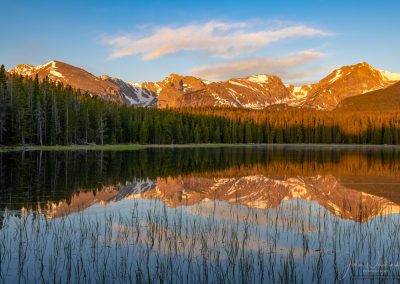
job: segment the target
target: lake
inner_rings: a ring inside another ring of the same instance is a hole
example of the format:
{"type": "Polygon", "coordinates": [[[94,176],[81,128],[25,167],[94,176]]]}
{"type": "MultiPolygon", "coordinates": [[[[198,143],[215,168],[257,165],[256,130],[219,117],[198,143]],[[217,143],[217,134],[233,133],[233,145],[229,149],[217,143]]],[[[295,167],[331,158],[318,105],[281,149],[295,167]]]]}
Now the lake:
{"type": "Polygon", "coordinates": [[[245,283],[298,282],[311,283],[400,281],[400,148],[383,147],[295,146],[255,146],[251,147],[207,148],[154,148],[135,151],[39,151],[0,153],[0,281],[10,283],[36,283],[41,282],[74,283],[150,283],[245,283]]]}

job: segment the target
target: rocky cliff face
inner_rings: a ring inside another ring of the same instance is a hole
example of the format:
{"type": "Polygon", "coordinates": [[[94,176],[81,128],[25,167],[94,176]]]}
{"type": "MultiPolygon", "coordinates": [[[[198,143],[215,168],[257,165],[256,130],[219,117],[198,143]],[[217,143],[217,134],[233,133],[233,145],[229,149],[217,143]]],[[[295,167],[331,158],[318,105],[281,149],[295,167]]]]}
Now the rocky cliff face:
{"type": "Polygon", "coordinates": [[[239,107],[255,109],[261,109],[274,104],[279,104],[286,101],[291,96],[289,91],[282,82],[279,77],[268,75],[255,75],[245,78],[238,78],[220,82],[216,82],[209,84],[204,88],[198,91],[185,94],[182,99],[181,106],[201,107],[210,106],[216,106],[221,107],[225,106],[230,107],[239,107]]]}
{"type": "Polygon", "coordinates": [[[157,107],[157,100],[158,96],[156,92],[149,88],[144,87],[140,84],[128,82],[122,80],[114,77],[110,77],[106,75],[102,75],[100,78],[104,81],[109,82],[117,87],[118,93],[122,95],[123,102],[129,105],[132,105],[146,107],[157,107]]]}
{"type": "Polygon", "coordinates": [[[209,82],[195,77],[189,76],[183,76],[175,74],[171,74],[170,76],[159,82],[153,83],[143,83],[141,87],[153,90],[158,96],[158,101],[157,106],[160,108],[164,108],[171,107],[171,108],[184,106],[183,104],[184,98],[187,94],[195,92],[206,88],[209,82]]]}

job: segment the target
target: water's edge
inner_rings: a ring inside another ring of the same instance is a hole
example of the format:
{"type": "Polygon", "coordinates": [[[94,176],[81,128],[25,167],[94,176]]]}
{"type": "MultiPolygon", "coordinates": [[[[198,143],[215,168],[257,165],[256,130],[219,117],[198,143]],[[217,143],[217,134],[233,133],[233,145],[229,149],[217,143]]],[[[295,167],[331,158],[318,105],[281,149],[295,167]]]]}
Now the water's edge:
{"type": "Polygon", "coordinates": [[[386,149],[400,149],[400,145],[385,145],[363,144],[251,144],[227,144],[201,143],[199,144],[149,144],[145,145],[141,144],[127,144],[105,145],[66,145],[44,146],[31,145],[23,146],[4,146],[0,147],[0,152],[11,152],[34,151],[133,151],[151,148],[220,148],[243,147],[251,147],[272,148],[270,147],[283,148],[322,149],[350,149],[361,150],[366,149],[370,150],[379,149],[377,150],[386,149]]]}

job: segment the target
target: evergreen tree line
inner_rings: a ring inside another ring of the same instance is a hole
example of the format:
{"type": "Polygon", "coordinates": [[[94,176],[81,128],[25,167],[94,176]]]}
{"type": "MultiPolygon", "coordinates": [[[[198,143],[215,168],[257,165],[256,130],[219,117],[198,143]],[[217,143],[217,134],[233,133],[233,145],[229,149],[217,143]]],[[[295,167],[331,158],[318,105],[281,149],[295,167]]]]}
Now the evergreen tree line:
{"type": "MultiPolygon", "coordinates": [[[[0,145],[28,144],[43,145],[62,145],[95,143],[100,144],[132,143],[151,144],[217,143],[227,141],[226,129],[238,128],[242,133],[239,139],[243,140],[244,128],[242,124],[220,117],[182,113],[169,110],[160,110],[149,108],[131,107],[105,101],[73,89],[70,86],[52,82],[47,79],[41,81],[37,78],[30,78],[12,74],[6,74],[3,65],[0,70],[0,145]]],[[[233,140],[229,136],[229,141],[238,141],[237,139],[233,140]]]]}
{"type": "Polygon", "coordinates": [[[310,109],[287,108],[282,110],[276,109],[253,110],[240,108],[212,107],[207,108],[183,108],[176,111],[185,113],[220,116],[232,120],[236,120],[246,126],[245,137],[245,142],[250,139],[254,144],[261,140],[265,143],[314,143],[357,144],[377,144],[400,145],[400,111],[388,112],[374,112],[356,111],[352,112],[332,111],[319,111],[310,109]],[[255,123],[250,129],[249,122],[255,123]]]}
{"type": "Polygon", "coordinates": [[[371,144],[400,144],[400,119],[398,114],[336,114],[332,112],[304,111],[305,110],[265,111],[215,108],[201,109],[167,109],[137,108],[104,101],[98,98],[71,88],[70,86],[52,82],[47,79],[30,78],[6,73],[2,65],[0,71],[0,145],[26,144],[53,145],[86,144],[90,143],[103,144],[130,143],[153,144],[216,143],[348,143],[371,144]]]}

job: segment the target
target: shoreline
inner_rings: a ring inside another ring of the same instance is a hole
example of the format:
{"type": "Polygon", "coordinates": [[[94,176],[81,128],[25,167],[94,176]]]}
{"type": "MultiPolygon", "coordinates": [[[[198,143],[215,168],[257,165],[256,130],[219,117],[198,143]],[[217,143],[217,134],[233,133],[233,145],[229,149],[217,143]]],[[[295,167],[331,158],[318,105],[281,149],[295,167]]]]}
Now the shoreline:
{"type": "Polygon", "coordinates": [[[38,151],[134,151],[152,148],[238,148],[242,147],[257,148],[269,148],[273,147],[280,148],[290,148],[297,149],[302,148],[335,149],[339,150],[352,149],[360,150],[364,149],[372,150],[393,149],[400,150],[400,145],[384,145],[362,144],[245,144],[247,143],[239,144],[209,143],[201,143],[199,144],[147,144],[143,145],[139,144],[127,144],[105,145],[65,145],[43,146],[36,145],[16,146],[6,146],[0,147],[0,153],[11,152],[38,151]]]}

